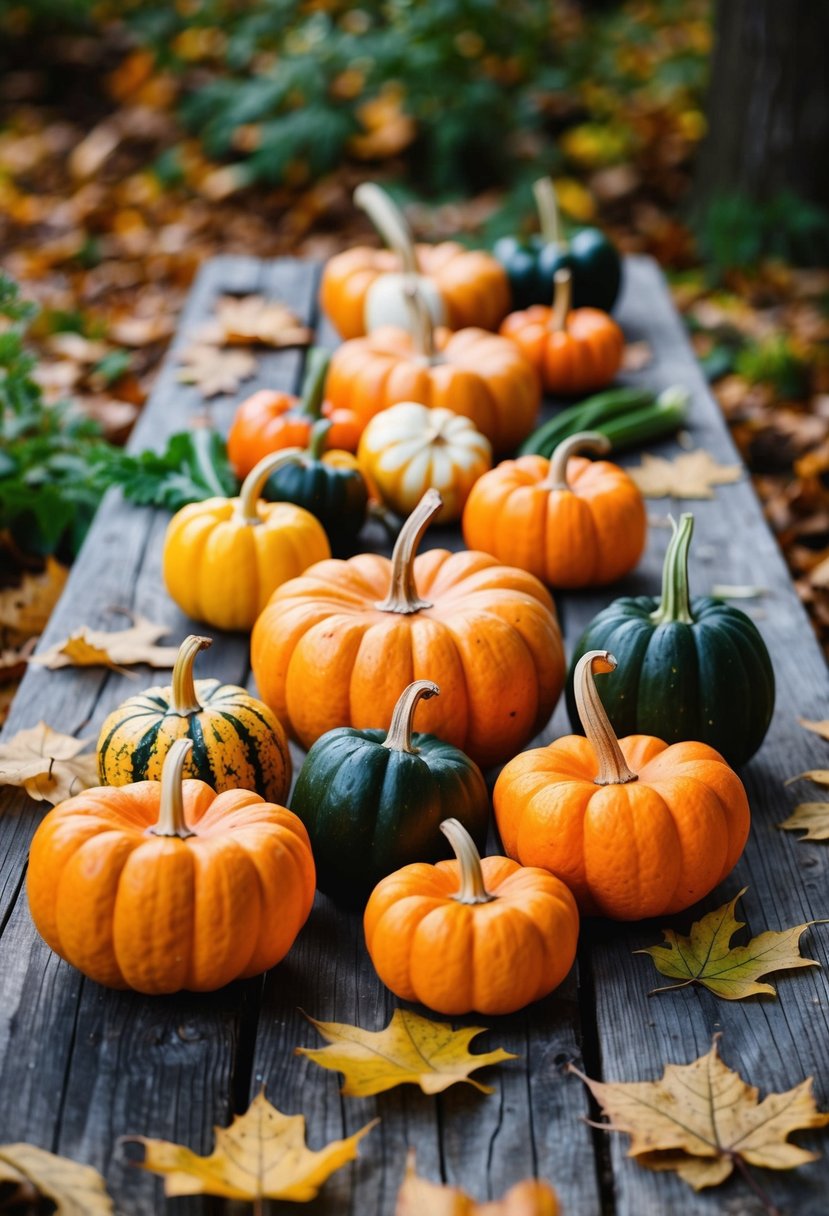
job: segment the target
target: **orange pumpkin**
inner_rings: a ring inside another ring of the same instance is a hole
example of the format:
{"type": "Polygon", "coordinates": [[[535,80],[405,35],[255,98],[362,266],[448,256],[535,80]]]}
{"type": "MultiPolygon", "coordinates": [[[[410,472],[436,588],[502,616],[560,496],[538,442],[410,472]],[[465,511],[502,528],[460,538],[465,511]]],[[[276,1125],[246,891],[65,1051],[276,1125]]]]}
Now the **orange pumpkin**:
{"type": "Polygon", "coordinates": [[[510,291],[507,273],[490,253],[469,250],[454,241],[433,245],[415,245],[404,217],[383,190],[374,183],[363,183],[355,192],[355,201],[366,211],[390,248],[385,251],[360,245],[335,256],[325,266],[320,289],[320,305],[344,340],[362,336],[379,324],[389,324],[390,315],[397,313],[396,324],[407,325],[402,290],[407,279],[416,276],[435,320],[453,330],[473,326],[494,331],[510,308],[510,291]]]}
{"type": "Polygon", "coordinates": [[[414,557],[427,524],[443,504],[439,493],[429,490],[401,531],[391,560],[375,554],[321,562],[277,590],[254,627],[251,646],[252,667],[260,693],[292,735],[308,747],[327,730],[343,726],[388,728],[400,688],[440,671],[442,695],[422,706],[420,729],[460,748],[484,767],[512,756],[548,719],[560,693],[564,676],[562,643],[552,598],[539,581],[526,572],[501,565],[485,553],[433,550],[414,557]]]}
{"type": "Polygon", "coordinates": [[[125,786],[93,788],[62,803],[45,817],[32,840],[27,882],[29,904],[36,929],[54,951],[99,984],[153,994],[182,990],[213,991],[236,979],[262,973],[284,958],[311,910],[315,887],[315,868],[304,824],[291,812],[244,789],[217,794],[201,780],[182,780],[182,769],[193,741],[181,738],[170,746],[160,782],[144,781],[125,786]]]}
{"type": "Polygon", "coordinates": [[[624,348],[624,337],[618,324],[606,313],[594,308],[570,309],[572,283],[570,270],[562,269],[554,273],[555,299],[552,308],[537,304],[525,310],[511,313],[501,324],[500,333],[515,342],[537,370],[546,392],[564,396],[580,395],[602,388],[612,381],[621,367],[624,348]]]}
{"type": "Polygon", "coordinates": [[[413,334],[394,326],[378,329],[368,336],[346,342],[333,353],[327,385],[332,407],[349,407],[355,412],[362,430],[378,412],[403,401],[444,408],[469,418],[497,452],[511,451],[530,434],[535,423],[541,396],[538,376],[518,348],[509,340],[476,328],[434,331],[422,298],[415,292],[410,297],[414,315],[413,334]]]}
{"type": "Polygon", "coordinates": [[[440,824],[456,855],[456,861],[409,864],[380,881],[371,894],[363,916],[367,950],[381,980],[400,999],[419,1002],[445,1015],[511,1013],[550,993],[567,975],[575,959],[580,915],[568,887],[543,869],[522,866],[500,855],[481,859],[469,834],[457,820],[449,819],[440,824]]]}
{"type": "Polygon", "coordinates": [[[653,736],[633,735],[617,741],[594,684],[593,672],[612,672],[617,660],[606,651],[589,651],[577,664],[573,687],[585,736],[566,736],[545,747],[520,754],[502,769],[494,790],[494,810],[505,852],[525,864],[542,866],[561,878],[572,890],[583,914],[601,914],[621,921],[676,914],[703,898],[731,872],[743,850],[751,823],[748,802],[741,780],[712,747],[698,742],[667,743],[653,736]]]}
{"type": "Polygon", "coordinates": [[[321,404],[330,357],[329,352],[314,348],[309,353],[306,373],[301,398],[283,391],[259,390],[246,399],[237,407],[228,435],[227,444],[228,456],[238,476],[243,479],[260,460],[274,451],[294,447],[307,448],[312,429],[322,415],[332,422],[326,441],[328,448],[356,452],[362,428],[353,412],[347,408],[333,409],[330,403],[321,404]]]}
{"type": "Polygon", "coordinates": [[[478,479],[472,488],[463,513],[463,533],[466,544],[526,569],[549,585],[558,588],[574,588],[605,584],[619,579],[636,565],[644,550],[647,528],[647,516],[641,493],[625,471],[611,462],[586,460],[574,454],[586,448],[606,453],[611,445],[602,434],[585,432],[569,437],[556,448],[550,461],[534,454],[504,462],[478,479]]]}

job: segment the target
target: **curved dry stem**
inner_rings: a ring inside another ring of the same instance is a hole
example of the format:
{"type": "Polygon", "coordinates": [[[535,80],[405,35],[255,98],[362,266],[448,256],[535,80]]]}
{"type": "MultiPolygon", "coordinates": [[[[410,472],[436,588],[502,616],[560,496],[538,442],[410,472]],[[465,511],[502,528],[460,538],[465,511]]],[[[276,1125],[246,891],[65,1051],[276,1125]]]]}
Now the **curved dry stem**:
{"type": "Polygon", "coordinates": [[[574,690],[579,719],[600,765],[594,782],[599,785],[622,784],[637,780],[638,775],[630,770],[621,751],[618,740],[595,686],[594,675],[613,672],[617,666],[617,659],[607,651],[592,650],[588,652],[579,660],[574,675],[574,690]]]}
{"type": "Polygon", "coordinates": [[[567,464],[571,456],[582,451],[588,451],[603,455],[610,451],[611,445],[607,437],[599,432],[579,432],[563,440],[554,450],[551,457],[548,474],[541,484],[545,488],[552,490],[570,490],[566,477],[567,464]]]}
{"type": "Polygon", "coordinates": [[[382,745],[386,748],[417,755],[419,749],[412,746],[412,737],[413,717],[417,706],[421,699],[429,699],[441,693],[439,687],[431,681],[421,680],[411,683],[406,687],[396,703],[386,738],[382,745]]]}
{"type": "Polygon", "coordinates": [[[419,544],[430,522],[444,504],[442,498],[437,490],[429,488],[402,527],[392,553],[392,569],[389,591],[384,601],[376,602],[375,607],[382,611],[410,614],[432,606],[431,602],[421,599],[418,594],[414,577],[414,562],[419,544]]]}
{"type": "Polygon", "coordinates": [[[193,745],[192,739],[177,739],[171,746],[164,761],[161,778],[161,795],[158,821],[148,832],[157,836],[185,839],[194,835],[185,823],[182,786],[184,765],[193,745]]]}
{"type": "Polygon", "coordinates": [[[402,273],[416,275],[418,271],[416,251],[411,231],[401,211],[386,192],[374,182],[364,182],[356,187],[353,197],[355,202],[368,216],[387,246],[400,257],[402,273]]]}
{"type": "Polygon", "coordinates": [[[279,468],[290,464],[298,465],[303,463],[304,450],[299,448],[290,448],[268,454],[257,463],[247,476],[242,485],[237,503],[237,518],[246,525],[256,526],[262,523],[257,507],[261,492],[270,476],[279,468]]]}
{"type": "Polygon", "coordinates": [[[199,701],[196,693],[193,674],[194,661],[199,652],[212,646],[212,638],[189,634],[180,645],[173,670],[171,682],[171,692],[168,713],[179,716],[188,716],[200,712],[203,707],[199,701]]]}
{"type": "Polygon", "coordinates": [[[458,820],[451,818],[441,822],[440,829],[449,841],[458,862],[460,870],[460,889],[450,897],[459,903],[470,905],[492,902],[496,897],[486,890],[481,864],[481,858],[471,836],[458,820]]]}

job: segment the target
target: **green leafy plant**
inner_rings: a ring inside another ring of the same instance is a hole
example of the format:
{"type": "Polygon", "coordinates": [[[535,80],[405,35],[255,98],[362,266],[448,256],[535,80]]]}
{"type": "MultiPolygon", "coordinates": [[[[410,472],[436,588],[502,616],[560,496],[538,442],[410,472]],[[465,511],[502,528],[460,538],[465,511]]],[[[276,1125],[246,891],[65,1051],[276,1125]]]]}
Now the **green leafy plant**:
{"type": "Polygon", "coordinates": [[[774,257],[797,264],[811,265],[822,264],[829,256],[829,212],[789,192],[784,192],[763,203],[740,195],[725,195],[713,200],[695,222],[700,251],[715,277],[721,277],[730,271],[754,269],[763,258],[774,257]]]}
{"type": "Polygon", "coordinates": [[[809,390],[811,377],[809,365],[793,348],[786,335],[778,333],[761,342],[750,342],[736,355],[734,367],[737,373],[752,383],[762,383],[771,385],[779,395],[785,398],[801,398],[806,396],[809,390]]]}

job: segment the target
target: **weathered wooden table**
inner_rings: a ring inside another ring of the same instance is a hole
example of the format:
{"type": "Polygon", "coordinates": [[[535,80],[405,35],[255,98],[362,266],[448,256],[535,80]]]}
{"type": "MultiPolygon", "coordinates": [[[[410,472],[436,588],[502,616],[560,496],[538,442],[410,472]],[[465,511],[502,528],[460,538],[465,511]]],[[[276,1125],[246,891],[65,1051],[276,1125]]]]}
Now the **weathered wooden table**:
{"type": "MultiPolygon", "coordinates": [[[[0,1142],[28,1140],[102,1169],[120,1212],[132,1216],[236,1211],[218,1200],[164,1200],[160,1181],[128,1164],[117,1138],[130,1134],[161,1136],[210,1152],[215,1124],[224,1125],[262,1088],[283,1111],[306,1113],[311,1147],[354,1131],[378,1114],[382,1122],[360,1145],[360,1159],[331,1178],[307,1212],[333,1216],[390,1216],[410,1145],[422,1175],[462,1186],[478,1199],[493,1197],[532,1173],[553,1181],[568,1216],[702,1216],[762,1211],[739,1179],[698,1195],[671,1174],[652,1174],[626,1158],[626,1138],[590,1129],[586,1089],[562,1067],[573,1060],[591,1076],[613,1080],[656,1079],[667,1062],[687,1063],[706,1051],[719,1030],[723,1059],[766,1093],[814,1076],[819,1104],[829,1106],[829,971],[813,968],[779,978],[779,997],[728,1004],[696,986],[649,998],[657,979],[650,960],[631,951],[660,940],[659,924],[586,923],[576,968],[555,995],[514,1016],[492,1020],[480,1047],[502,1045],[520,1058],[481,1074],[497,1091],[489,1098],[462,1084],[434,1099],[407,1085],[371,1100],[342,1098],[338,1077],[293,1054],[294,1047],[319,1043],[299,1011],[379,1030],[397,1003],[377,980],[364,949],[359,918],[339,912],[322,896],[288,958],[268,975],[212,994],[149,999],[99,988],[52,954],[33,929],[25,896],[26,850],[44,807],[5,787],[0,796],[0,1142]]],[[[706,593],[714,583],[761,584],[769,593],[750,607],[773,656],[778,683],[777,708],[768,740],[743,773],[753,812],[752,836],[736,870],[693,916],[749,886],[741,909],[752,934],[828,915],[827,850],[775,829],[797,799],[783,779],[827,762],[827,745],[798,726],[797,717],[823,718],[827,712],[826,666],[747,479],[694,506],[697,519],[691,574],[693,592],[706,593]]],[[[168,599],[159,572],[166,513],[129,506],[115,492],[106,497],[42,643],[46,647],[79,626],[122,627],[110,608],[127,607],[168,625],[174,643],[193,628],[168,599]]],[[[630,340],[648,340],[654,360],[629,380],[660,388],[679,380],[693,391],[691,435],[723,461],[738,458],[693,357],[659,271],[648,259],[630,259],[619,317],[630,340]]],[[[111,707],[158,676],[140,669],[138,682],[100,669],[48,671],[32,667],[22,685],[4,731],[7,736],[44,718],[60,731],[93,738],[111,707]]],[[[319,267],[302,262],[222,258],[203,267],[182,319],[176,344],[184,343],[221,292],[260,292],[289,301],[328,345],[337,341],[316,312],[319,267]]],[[[196,391],[177,384],[175,347],[130,443],[133,450],[160,445],[201,406],[196,391]]],[[[641,567],[624,585],[602,594],[556,596],[570,647],[586,622],[613,594],[656,592],[668,530],[654,525],[641,567]]],[[[763,1186],[788,1216],[825,1216],[829,1209],[829,1152],[792,1174],[762,1173],[763,1186]]],[[[247,637],[216,634],[209,671],[229,682],[250,681],[247,637]]],[[[240,397],[261,386],[296,388],[303,356],[294,351],[263,355],[257,380],[244,383],[240,397]]],[[[818,926],[805,938],[806,953],[825,965],[829,930],[818,926]]],[[[541,741],[570,730],[560,705],[541,741]]],[[[426,545],[459,545],[458,535],[431,529],[426,545]]],[[[228,425],[234,402],[226,397],[214,408],[219,425],[228,425]]],[[[683,504],[651,503],[656,523],[683,504]]],[[[804,1146],[821,1147],[817,1133],[796,1136],[804,1146]]],[[[684,931],[693,918],[687,913],[672,922],[684,931]]]]}

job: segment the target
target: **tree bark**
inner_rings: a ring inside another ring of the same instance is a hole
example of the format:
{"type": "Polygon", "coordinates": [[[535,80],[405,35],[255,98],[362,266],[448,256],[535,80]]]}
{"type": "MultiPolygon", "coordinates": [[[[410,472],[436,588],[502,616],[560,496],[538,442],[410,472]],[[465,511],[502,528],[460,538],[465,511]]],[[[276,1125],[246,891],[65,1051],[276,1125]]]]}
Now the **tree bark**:
{"type": "Polygon", "coordinates": [[[829,207],[829,72],[825,58],[829,41],[829,0],[717,0],[715,22],[715,42],[707,107],[708,133],[700,152],[694,183],[694,204],[698,207],[718,196],[738,193],[760,202],[786,191],[829,207]]]}

